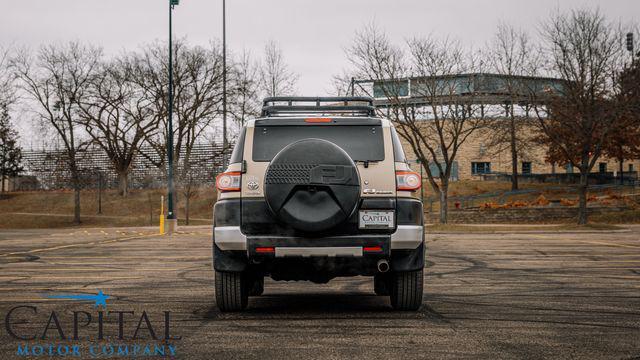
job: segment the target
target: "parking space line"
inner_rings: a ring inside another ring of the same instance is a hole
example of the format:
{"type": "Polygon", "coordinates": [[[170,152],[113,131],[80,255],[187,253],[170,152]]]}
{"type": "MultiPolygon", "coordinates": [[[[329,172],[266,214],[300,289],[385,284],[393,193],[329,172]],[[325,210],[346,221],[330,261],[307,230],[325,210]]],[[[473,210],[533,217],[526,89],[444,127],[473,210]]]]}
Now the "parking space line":
{"type": "Polygon", "coordinates": [[[93,245],[97,245],[129,240],[145,238],[155,236],[161,236],[160,234],[154,233],[155,234],[138,235],[127,237],[112,239],[98,241],[94,241],[86,243],[79,243],[43,248],[3,254],[0,254],[0,257],[5,257],[13,255],[19,255],[33,253],[37,253],[62,249],[77,247],[81,247],[93,245]]]}
{"type": "Polygon", "coordinates": [[[112,280],[124,280],[139,279],[144,278],[144,276],[126,277],[118,277],[95,275],[71,276],[53,276],[49,274],[36,274],[30,275],[28,279],[22,279],[27,281],[30,280],[46,278],[47,280],[52,279],[92,279],[90,280],[97,279],[103,279],[111,281],[112,280]]]}
{"type": "Polygon", "coordinates": [[[600,245],[615,247],[619,247],[630,248],[640,249],[640,246],[629,245],[623,244],[611,243],[594,241],[578,240],[578,241],[582,243],[586,243],[600,245]]]}

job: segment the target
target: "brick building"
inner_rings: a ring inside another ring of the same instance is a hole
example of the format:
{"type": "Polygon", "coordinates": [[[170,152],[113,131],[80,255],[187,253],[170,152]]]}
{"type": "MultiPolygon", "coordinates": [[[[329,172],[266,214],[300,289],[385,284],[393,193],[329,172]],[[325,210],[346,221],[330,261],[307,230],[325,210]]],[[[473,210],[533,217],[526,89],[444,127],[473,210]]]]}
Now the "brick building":
{"type": "MultiPolygon", "coordinates": [[[[488,145],[491,135],[489,131],[477,131],[468,138],[459,151],[456,163],[453,168],[458,170],[453,178],[460,179],[480,179],[487,173],[511,174],[512,169],[511,162],[511,154],[509,150],[497,150],[488,145]]],[[[526,149],[519,151],[518,173],[526,175],[537,174],[554,174],[577,173],[578,169],[572,169],[570,165],[551,164],[545,161],[546,148],[540,146],[530,145],[526,149]]],[[[598,173],[606,173],[612,176],[617,176],[619,171],[619,164],[618,160],[601,157],[591,172],[598,173]]],[[[640,159],[626,160],[623,165],[624,172],[635,175],[640,167],[640,159]]],[[[415,159],[408,144],[403,144],[409,158],[415,159]]]]}
{"type": "MultiPolygon", "coordinates": [[[[427,107],[437,101],[439,105],[456,104],[470,105],[481,108],[482,118],[488,121],[508,121],[509,110],[520,119],[532,119],[536,115],[531,114],[532,102],[544,106],[545,97],[562,91],[563,80],[552,78],[515,76],[481,73],[475,73],[436,77],[415,77],[390,81],[354,80],[351,87],[364,95],[373,95],[376,107],[383,112],[390,111],[394,103],[400,103],[404,106],[419,107],[427,107]]],[[[511,155],[509,148],[496,146],[494,136],[491,130],[484,129],[475,132],[467,139],[460,149],[452,169],[452,180],[482,179],[488,174],[512,174],[511,155]]],[[[551,164],[545,161],[546,148],[527,142],[526,146],[519,150],[518,172],[525,175],[542,174],[569,174],[579,172],[569,165],[559,164],[551,164]]],[[[618,176],[619,164],[617,160],[602,157],[594,167],[593,172],[604,174],[609,177],[618,176]]],[[[626,160],[623,165],[624,172],[635,177],[640,166],[640,159],[626,160]]],[[[534,119],[532,125],[519,126],[518,138],[527,138],[535,133],[534,119]]],[[[416,159],[407,143],[403,145],[409,159],[416,159]]]]}

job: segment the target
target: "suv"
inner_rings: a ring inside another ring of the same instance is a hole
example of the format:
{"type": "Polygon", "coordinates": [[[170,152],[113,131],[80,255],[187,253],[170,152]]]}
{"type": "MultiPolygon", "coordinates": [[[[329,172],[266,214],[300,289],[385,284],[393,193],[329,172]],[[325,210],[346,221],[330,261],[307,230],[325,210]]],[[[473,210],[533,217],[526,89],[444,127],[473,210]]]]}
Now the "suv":
{"type": "Polygon", "coordinates": [[[375,294],[389,296],[392,307],[399,310],[417,310],[422,302],[424,254],[423,227],[423,205],[414,193],[421,187],[421,176],[409,169],[397,134],[391,122],[375,116],[373,99],[365,97],[271,97],[265,99],[261,117],[247,122],[242,129],[231,155],[228,168],[215,179],[219,197],[214,207],[213,248],[216,302],[221,311],[239,311],[247,306],[248,297],[261,295],[264,288],[264,276],[269,276],[274,280],[308,280],[318,283],[325,283],[337,276],[373,276],[375,294]]]}

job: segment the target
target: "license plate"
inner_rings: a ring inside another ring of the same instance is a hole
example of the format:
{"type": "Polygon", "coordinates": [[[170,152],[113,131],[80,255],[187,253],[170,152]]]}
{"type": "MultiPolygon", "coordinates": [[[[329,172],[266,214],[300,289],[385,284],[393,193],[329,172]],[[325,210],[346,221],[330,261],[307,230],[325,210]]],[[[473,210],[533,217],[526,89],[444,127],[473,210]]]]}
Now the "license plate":
{"type": "Polygon", "coordinates": [[[359,228],[363,229],[368,228],[394,228],[394,211],[374,211],[364,210],[359,212],[359,228]]]}

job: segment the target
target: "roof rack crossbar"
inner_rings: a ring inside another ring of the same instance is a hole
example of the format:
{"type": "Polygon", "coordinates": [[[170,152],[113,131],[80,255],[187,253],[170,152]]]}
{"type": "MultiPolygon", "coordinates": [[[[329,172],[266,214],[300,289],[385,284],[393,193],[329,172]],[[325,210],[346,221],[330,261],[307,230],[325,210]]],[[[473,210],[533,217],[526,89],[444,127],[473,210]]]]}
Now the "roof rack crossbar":
{"type": "Polygon", "coordinates": [[[262,108],[262,117],[271,117],[281,115],[311,114],[343,113],[348,113],[353,116],[359,116],[370,117],[375,116],[375,108],[368,106],[291,106],[274,105],[270,106],[266,106],[262,108]]]}
{"type": "Polygon", "coordinates": [[[268,97],[263,100],[262,116],[267,117],[303,114],[347,113],[353,116],[357,116],[370,117],[375,116],[375,109],[373,105],[373,99],[369,97],[268,97]],[[350,104],[351,103],[365,103],[363,104],[350,104]]]}

